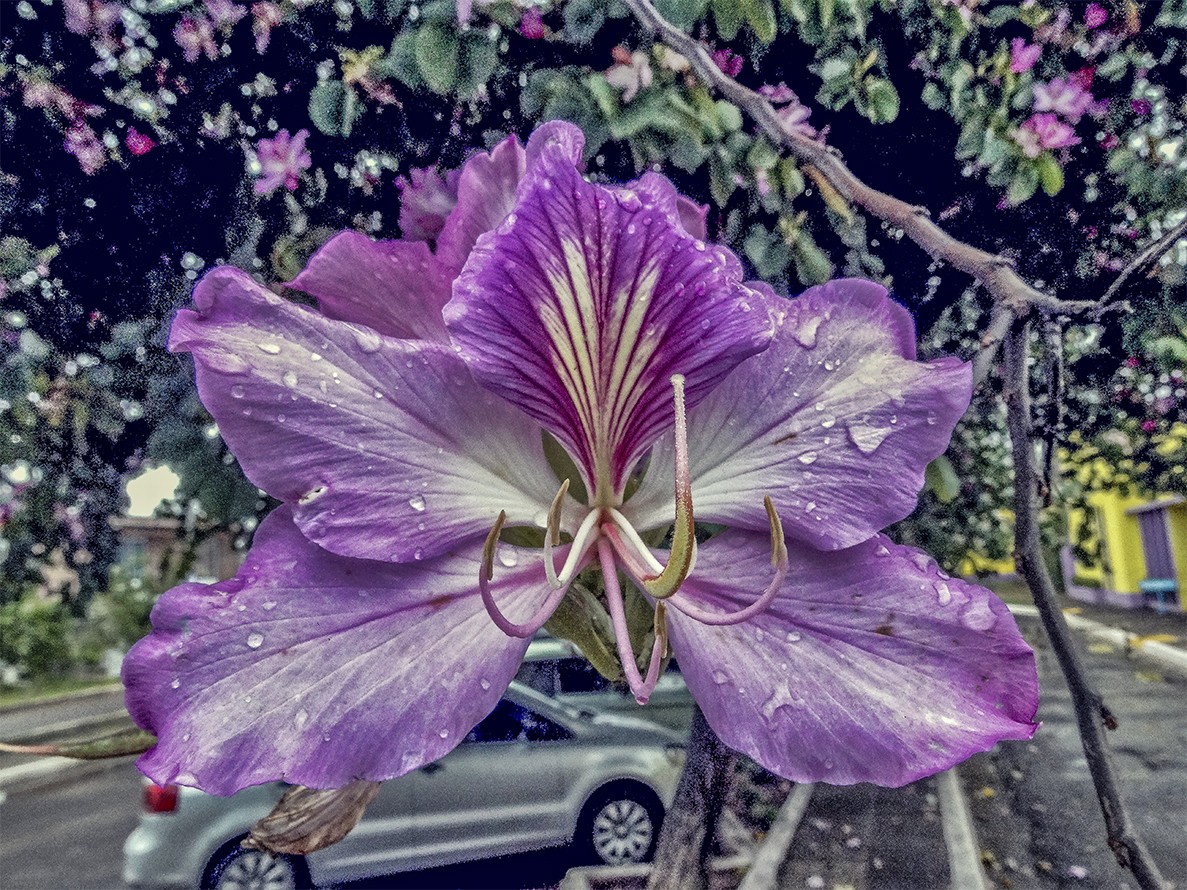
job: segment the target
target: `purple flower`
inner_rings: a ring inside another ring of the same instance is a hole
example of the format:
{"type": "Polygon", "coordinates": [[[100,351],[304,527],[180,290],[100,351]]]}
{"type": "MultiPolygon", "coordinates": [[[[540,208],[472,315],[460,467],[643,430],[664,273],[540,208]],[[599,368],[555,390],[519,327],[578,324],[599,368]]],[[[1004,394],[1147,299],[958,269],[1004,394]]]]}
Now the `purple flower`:
{"type": "Polygon", "coordinates": [[[523,12],[518,28],[520,35],[527,39],[534,40],[544,38],[546,31],[542,16],[538,9],[532,7],[523,12]]]}
{"type": "Polygon", "coordinates": [[[1109,15],[1106,9],[1098,3],[1092,2],[1087,5],[1084,15],[1084,21],[1087,28],[1091,30],[1101,27],[1108,21],[1109,15]]]}
{"type": "Polygon", "coordinates": [[[797,94],[784,83],[780,82],[778,85],[765,84],[759,87],[757,92],[773,104],[778,105],[786,103],[794,100],[798,100],[797,94]]]}
{"type": "Polygon", "coordinates": [[[408,177],[397,177],[396,184],[401,196],[399,215],[400,230],[407,240],[434,240],[440,232],[446,219],[457,203],[457,180],[460,170],[452,171],[444,177],[434,168],[412,168],[408,177]]]}
{"type": "Polygon", "coordinates": [[[228,0],[206,0],[205,5],[207,15],[215,28],[229,30],[233,28],[247,13],[247,8],[228,0]]]}
{"type": "Polygon", "coordinates": [[[272,30],[283,21],[283,13],[280,6],[270,0],[261,0],[252,5],[251,10],[253,19],[252,28],[255,39],[255,46],[257,53],[263,54],[269,46],[272,30]]]}
{"type": "Polygon", "coordinates": [[[1056,112],[1074,125],[1093,105],[1093,95],[1082,87],[1072,75],[1067,77],[1057,77],[1047,83],[1036,83],[1033,88],[1033,111],[1038,112],[1056,112]]]}
{"type": "Polygon", "coordinates": [[[194,15],[186,14],[181,17],[174,28],[173,35],[176,42],[182,49],[186,62],[195,62],[203,53],[211,62],[218,58],[218,47],[215,41],[213,27],[210,20],[203,15],[194,15]]]}
{"type": "Polygon", "coordinates": [[[1004,605],[980,587],[945,576],[924,553],[894,544],[876,531],[913,509],[927,463],[942,452],[971,395],[970,366],[952,359],[918,363],[911,316],[873,282],[836,281],[787,302],[764,286],[744,284],[738,258],[684,230],[673,185],[653,172],[624,187],[588,183],[579,171],[583,138],[574,126],[554,121],[501,157],[526,163],[507,214],[475,241],[469,239],[495,216],[470,173],[496,162],[491,152],[468,161],[436,255],[422,242],[373,242],[358,233],[340,233],[319,251],[292,285],[317,299],[320,312],[282,299],[240,270],[223,266],[208,273],[172,326],[170,349],[193,354],[200,395],[251,480],[284,503],[263,523],[237,577],[213,585],[185,584],[164,594],[153,612],[154,631],[124,661],[128,707],[159,742],[139,762],[146,775],[222,794],[276,778],[321,788],[402,775],[450,751],[497,702],[536,631],[570,594],[601,613],[588,627],[615,652],[638,700],[647,700],[669,642],[706,717],[726,742],[793,780],[901,784],[944,768],[1005,738],[1030,738],[1038,696],[1034,661],[1004,605]],[[640,671],[625,617],[644,608],[655,630],[640,671]],[[572,467],[562,483],[542,444],[543,430],[565,449],[572,467]],[[504,525],[543,532],[536,549],[499,540],[504,525]],[[692,533],[695,518],[729,529],[698,545],[692,533]],[[568,588],[587,568],[600,596],[568,588]],[[670,549],[649,548],[640,533],[659,541],[673,525],[670,549]]]}
{"type": "Polygon", "coordinates": [[[737,77],[744,66],[744,60],[742,56],[734,52],[728,48],[723,48],[714,51],[712,54],[712,60],[723,73],[730,77],[737,77]]]}
{"type": "Polygon", "coordinates": [[[1152,104],[1149,100],[1143,99],[1132,99],[1130,105],[1132,112],[1142,117],[1150,116],[1152,110],[1152,104]]]}
{"type": "Polygon", "coordinates": [[[298,185],[300,172],[311,167],[312,159],[305,146],[310,131],[302,129],[290,137],[288,129],[280,129],[273,138],[263,138],[258,141],[256,150],[260,169],[260,176],[254,187],[256,194],[269,195],[282,185],[290,191],[295,191],[298,185]]]}
{"type": "Polygon", "coordinates": [[[766,85],[759,88],[758,92],[770,101],[777,109],[777,113],[787,130],[805,138],[816,139],[820,133],[806,121],[811,115],[811,109],[800,103],[797,94],[783,83],[774,86],[766,85]]]}
{"type": "Polygon", "coordinates": [[[64,147],[67,152],[75,156],[83,172],[88,175],[94,174],[105,162],[107,158],[107,153],[103,144],[90,126],[84,123],[75,123],[66,133],[64,141],[64,147]]]}
{"type": "Polygon", "coordinates": [[[149,152],[156,146],[156,142],[149,136],[140,132],[133,127],[129,126],[125,138],[125,144],[129,151],[135,156],[142,156],[149,152]]]}
{"type": "Polygon", "coordinates": [[[1011,52],[1010,71],[1017,74],[1029,71],[1034,65],[1040,56],[1043,48],[1037,44],[1029,44],[1022,38],[1014,38],[1011,42],[1011,52]]]}
{"type": "Polygon", "coordinates": [[[1056,115],[1048,113],[1032,114],[1012,135],[1027,157],[1036,158],[1043,149],[1054,149],[1072,146],[1080,143],[1080,139],[1075,134],[1073,128],[1059,119],[1056,115]]]}

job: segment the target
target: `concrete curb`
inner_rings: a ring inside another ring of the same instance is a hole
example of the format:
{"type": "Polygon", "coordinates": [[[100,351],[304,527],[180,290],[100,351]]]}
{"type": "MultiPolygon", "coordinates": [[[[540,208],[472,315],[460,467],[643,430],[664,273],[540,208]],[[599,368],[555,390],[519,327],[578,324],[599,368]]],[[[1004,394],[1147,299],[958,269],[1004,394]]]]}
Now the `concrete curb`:
{"type": "Polygon", "coordinates": [[[0,716],[49,705],[86,699],[109,694],[122,689],[122,684],[116,681],[101,686],[24,700],[8,704],[0,705],[0,716]]]}
{"type": "Polygon", "coordinates": [[[989,890],[981,860],[980,849],[967,799],[956,766],[936,776],[936,786],[941,816],[941,824],[949,858],[950,886],[953,890],[989,890]]]}
{"type": "MultiPolygon", "coordinates": [[[[1070,628],[1083,631],[1092,637],[1102,640],[1140,657],[1145,657],[1157,662],[1163,666],[1187,674],[1187,650],[1156,641],[1145,639],[1139,635],[1074,614],[1065,613],[1065,618],[1070,628]]],[[[1037,606],[1023,604],[1008,604],[1011,613],[1018,617],[1039,618],[1037,606]]]]}

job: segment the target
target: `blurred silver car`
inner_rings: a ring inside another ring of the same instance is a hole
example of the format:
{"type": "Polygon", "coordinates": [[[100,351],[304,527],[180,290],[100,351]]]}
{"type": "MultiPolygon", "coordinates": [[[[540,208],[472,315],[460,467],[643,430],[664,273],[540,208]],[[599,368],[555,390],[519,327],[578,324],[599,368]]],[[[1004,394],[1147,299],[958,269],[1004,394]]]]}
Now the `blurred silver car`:
{"type": "Polygon", "coordinates": [[[642,862],[651,856],[662,817],[672,798],[684,758],[684,735],[646,720],[574,708],[515,681],[495,708],[450,755],[384,785],[359,824],[341,843],[306,857],[276,857],[238,847],[251,825],[270,811],[286,787],[277,783],[247,789],[224,799],[189,788],[146,783],[144,812],[125,844],[124,881],[135,887],[265,888],[275,890],[328,884],[573,843],[580,859],[610,863],[642,862]]]}

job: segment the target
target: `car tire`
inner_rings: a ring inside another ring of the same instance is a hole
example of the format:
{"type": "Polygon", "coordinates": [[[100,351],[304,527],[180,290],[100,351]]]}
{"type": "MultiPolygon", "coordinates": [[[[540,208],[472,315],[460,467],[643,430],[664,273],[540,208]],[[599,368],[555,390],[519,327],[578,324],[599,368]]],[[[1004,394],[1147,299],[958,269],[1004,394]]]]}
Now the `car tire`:
{"type": "Polygon", "coordinates": [[[587,802],[578,823],[575,844],[583,860],[601,864],[625,864],[650,861],[654,851],[665,811],[659,799],[651,789],[643,785],[630,782],[618,782],[600,789],[587,802]]]}
{"type": "Polygon", "coordinates": [[[229,842],[217,851],[208,864],[203,874],[201,885],[202,890],[307,890],[312,886],[308,866],[302,857],[270,854],[265,851],[241,848],[240,843],[244,838],[240,837],[229,842]]]}

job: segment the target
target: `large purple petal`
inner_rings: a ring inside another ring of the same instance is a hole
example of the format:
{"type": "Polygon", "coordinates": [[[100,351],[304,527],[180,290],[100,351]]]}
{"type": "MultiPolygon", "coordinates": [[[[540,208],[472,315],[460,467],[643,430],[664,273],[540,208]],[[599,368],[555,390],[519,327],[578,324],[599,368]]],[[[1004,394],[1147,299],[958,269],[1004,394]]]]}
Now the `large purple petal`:
{"type": "MultiPolygon", "coordinates": [[[[334,556],[310,543],[297,531],[285,506],[262,522],[248,559],[235,578],[214,585],[184,584],[167,592],[153,609],[153,632],[134,646],[123,665],[128,710],[139,725],[157,734],[157,744],[139,759],[140,770],[159,783],[178,782],[224,796],[244,787],[278,779],[316,788],[336,788],[356,779],[380,781],[404,774],[447,753],[492,709],[519,666],[529,641],[506,636],[491,622],[476,591],[481,545],[418,566],[399,566],[334,556]]],[[[501,569],[492,583],[502,608],[521,620],[549,591],[540,562],[523,560],[517,569],[501,569]]]]}
{"type": "Polygon", "coordinates": [[[524,175],[526,164],[525,151],[514,136],[509,136],[488,153],[480,152],[469,159],[462,168],[458,186],[458,202],[447,219],[437,242],[437,257],[456,274],[464,265],[479,236],[495,228],[514,207],[517,188],[524,175]]]}
{"type": "Polygon", "coordinates": [[[422,341],[391,339],[366,328],[327,319],[312,310],[280,299],[239,270],[223,267],[210,272],[193,292],[197,311],[180,311],[171,330],[170,349],[194,354],[199,394],[250,480],[276,498],[294,504],[296,522],[310,539],[339,554],[405,562],[445,553],[467,536],[485,536],[502,509],[514,525],[541,523],[558,486],[544,455],[539,428],[511,406],[476,383],[451,349],[422,341]]]}
{"type": "Polygon", "coordinates": [[[535,418],[558,437],[587,475],[586,483],[604,497],[619,494],[634,463],[673,420],[672,374],[685,375],[688,404],[695,405],[739,362],[767,346],[772,326],[764,303],[743,286],[740,265],[730,252],[692,239],[678,221],[675,190],[667,180],[650,173],[629,187],[611,188],[585,182],[574,165],[575,128],[553,125],[547,140],[537,131],[528,146],[529,166],[515,210],[495,232],[481,239],[454,287],[454,297],[444,310],[450,334],[478,379],[535,418]]]}
{"type": "MultiPolygon", "coordinates": [[[[1039,692],[1034,659],[1004,604],[983,588],[941,574],[927,555],[878,537],[845,551],[829,553],[793,547],[790,571],[782,591],[769,609],[747,622],[729,627],[708,627],[670,610],[672,643],[684,677],[711,725],[726,743],[790,780],[847,784],[865,781],[895,787],[944,769],[1004,739],[1024,739],[1032,736],[1039,692]]],[[[750,603],[771,577],[768,538],[745,532],[728,532],[702,545],[695,571],[680,592],[710,609],[733,610],[750,603]]]]}
{"type": "MultiPolygon", "coordinates": [[[[913,511],[928,462],[945,451],[953,430],[971,397],[971,367],[951,358],[927,363],[915,362],[914,327],[909,314],[872,281],[842,280],[811,289],[795,300],[771,303],[783,317],[771,348],[741,365],[688,418],[694,509],[699,519],[758,531],[768,527],[763,495],[772,497],[788,535],[827,549],[850,547],[913,511]]],[[[648,475],[625,511],[641,529],[671,522],[672,441],[666,435],[656,448],[648,475]]]]}
{"type": "Polygon", "coordinates": [[[303,271],[289,285],[317,298],[322,313],[331,318],[367,325],[382,334],[402,338],[418,338],[443,342],[448,340],[442,316],[442,308],[449,299],[454,274],[435,258],[425,243],[418,241],[373,241],[361,233],[347,231],[334,236],[313,255],[303,271]]]}

